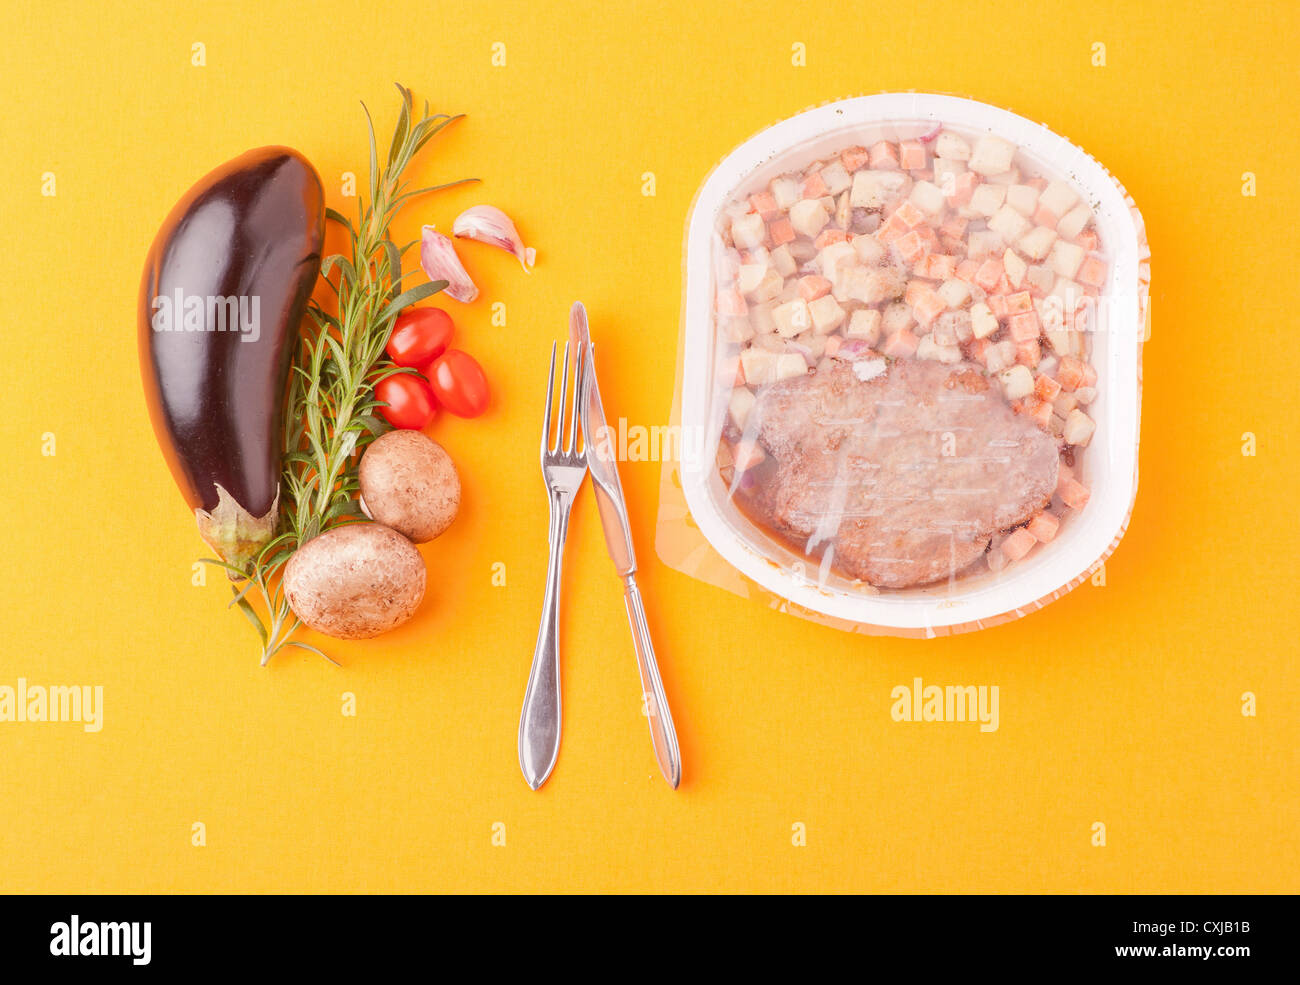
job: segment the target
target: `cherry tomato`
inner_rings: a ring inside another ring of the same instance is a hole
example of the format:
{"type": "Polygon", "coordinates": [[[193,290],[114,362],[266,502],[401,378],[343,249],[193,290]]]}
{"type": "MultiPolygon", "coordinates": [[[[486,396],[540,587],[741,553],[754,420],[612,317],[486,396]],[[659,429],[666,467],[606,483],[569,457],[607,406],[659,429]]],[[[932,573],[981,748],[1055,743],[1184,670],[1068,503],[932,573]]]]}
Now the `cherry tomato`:
{"type": "Polygon", "coordinates": [[[438,403],[457,416],[468,418],[475,417],[483,413],[489,403],[489,390],[486,377],[480,365],[464,351],[449,349],[428,368],[428,376],[438,403]]]}
{"type": "Polygon", "coordinates": [[[437,404],[433,389],[424,378],[416,374],[402,373],[385,378],[375,388],[376,398],[389,404],[379,408],[380,413],[395,427],[400,429],[421,430],[431,422],[437,410],[437,404]]]}
{"type": "Polygon", "coordinates": [[[408,308],[397,319],[386,347],[387,353],[398,366],[422,368],[444,353],[454,333],[454,324],[447,312],[435,307],[408,308]]]}

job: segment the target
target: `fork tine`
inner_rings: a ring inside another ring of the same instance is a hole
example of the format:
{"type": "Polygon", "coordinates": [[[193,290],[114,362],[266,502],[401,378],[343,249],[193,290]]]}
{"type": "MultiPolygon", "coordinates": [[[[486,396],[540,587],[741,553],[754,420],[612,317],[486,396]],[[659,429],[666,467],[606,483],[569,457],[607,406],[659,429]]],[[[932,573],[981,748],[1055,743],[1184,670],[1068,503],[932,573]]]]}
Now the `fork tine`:
{"type": "Polygon", "coordinates": [[[566,341],[563,360],[560,399],[560,409],[557,421],[554,451],[558,453],[563,451],[565,417],[568,400],[569,368],[570,360],[570,346],[566,341]]]}
{"type": "Polygon", "coordinates": [[[549,369],[543,432],[541,447],[541,452],[544,457],[550,450],[550,442],[554,387],[554,376],[556,353],[556,343],[553,342],[549,369]]]}
{"type": "Polygon", "coordinates": [[[566,453],[572,454],[576,452],[577,439],[581,409],[582,399],[585,391],[584,382],[584,352],[580,346],[575,360],[574,379],[574,397],[566,453]]]}

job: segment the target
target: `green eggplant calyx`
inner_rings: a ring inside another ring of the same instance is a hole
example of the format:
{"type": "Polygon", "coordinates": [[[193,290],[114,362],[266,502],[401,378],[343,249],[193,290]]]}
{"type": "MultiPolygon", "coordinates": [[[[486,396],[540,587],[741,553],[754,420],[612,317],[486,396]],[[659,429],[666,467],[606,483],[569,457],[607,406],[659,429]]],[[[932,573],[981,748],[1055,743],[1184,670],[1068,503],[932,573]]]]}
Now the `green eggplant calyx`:
{"type": "Polygon", "coordinates": [[[200,534],[206,543],[228,564],[246,572],[251,571],[253,563],[262,549],[273,538],[277,522],[279,491],[267,513],[262,517],[252,516],[220,483],[214,483],[219,498],[217,507],[210,512],[196,507],[195,515],[200,534]]]}

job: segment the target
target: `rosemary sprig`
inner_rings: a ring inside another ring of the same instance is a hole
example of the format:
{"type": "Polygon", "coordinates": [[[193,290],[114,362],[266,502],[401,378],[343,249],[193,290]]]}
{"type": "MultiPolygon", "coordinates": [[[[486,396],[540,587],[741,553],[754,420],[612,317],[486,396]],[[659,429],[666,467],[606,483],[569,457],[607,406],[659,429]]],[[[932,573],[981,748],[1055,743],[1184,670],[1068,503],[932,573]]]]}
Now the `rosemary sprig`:
{"type": "Polygon", "coordinates": [[[333,315],[313,298],[290,372],[285,415],[283,470],[277,535],[261,552],[249,573],[213,560],[245,582],[233,588],[232,606],[239,606],[259,635],[264,665],[285,646],[300,647],[330,659],[323,651],[292,638],[300,623],[290,608],[279,577],[286,562],[300,546],[327,529],[359,518],[357,464],[366,446],[389,427],[376,413],[375,385],[390,375],[412,371],[395,366],[383,354],[396,317],[403,309],[446,288],[446,280],[427,282],[403,290],[402,259],[419,240],[398,247],[389,234],[394,217],[415,197],[478,179],[465,179],[413,190],[402,176],[416,154],[439,132],[462,117],[431,113],[428,102],[416,120],[411,91],[398,84],[402,105],[385,163],[381,168],[372,119],[363,102],[369,137],[370,160],[368,197],[358,196],[357,223],[330,208],[326,217],[347,230],[348,252],[323,258],[320,281],[337,299],[333,315]],[[248,599],[254,589],[264,604],[265,622],[248,599]]]}

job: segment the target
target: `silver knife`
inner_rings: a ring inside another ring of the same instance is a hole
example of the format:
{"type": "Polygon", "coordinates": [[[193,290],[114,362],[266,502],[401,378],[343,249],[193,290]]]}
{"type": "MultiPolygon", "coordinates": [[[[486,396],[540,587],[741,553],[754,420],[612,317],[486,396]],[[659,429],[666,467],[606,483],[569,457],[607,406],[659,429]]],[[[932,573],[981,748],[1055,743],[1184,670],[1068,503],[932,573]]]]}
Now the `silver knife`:
{"type": "Polygon", "coordinates": [[[623,579],[625,603],[631,628],[643,691],[643,713],[647,715],[654,751],[663,776],[674,790],[679,786],[681,775],[680,752],[672,718],[657,665],[641,596],[635,578],[637,567],[626,506],[617,470],[615,449],[609,438],[594,363],[594,357],[585,307],[579,301],[571,308],[570,337],[578,351],[586,353],[581,399],[585,452],[606,542],[617,573],[623,579]]]}

